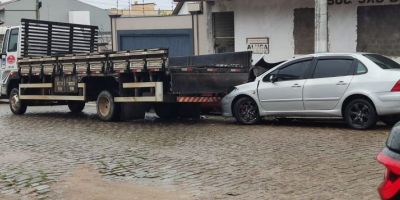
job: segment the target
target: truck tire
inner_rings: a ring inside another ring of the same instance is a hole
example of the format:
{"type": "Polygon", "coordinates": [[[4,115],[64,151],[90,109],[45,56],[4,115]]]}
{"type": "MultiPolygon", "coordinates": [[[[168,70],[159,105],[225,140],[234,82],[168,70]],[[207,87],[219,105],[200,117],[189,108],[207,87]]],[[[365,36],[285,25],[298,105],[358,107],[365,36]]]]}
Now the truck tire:
{"type": "Polygon", "coordinates": [[[21,115],[25,114],[25,113],[27,109],[27,104],[20,100],[19,95],[19,90],[16,88],[15,88],[11,90],[9,98],[9,102],[10,108],[12,112],[13,113],[17,115],[21,115]]]}
{"type": "Polygon", "coordinates": [[[233,113],[238,123],[246,125],[251,125],[259,123],[261,119],[260,116],[258,106],[256,102],[252,99],[249,97],[243,97],[238,100],[235,103],[233,107],[233,113]]]}
{"type": "Polygon", "coordinates": [[[378,120],[378,117],[375,108],[371,102],[365,99],[355,99],[345,106],[344,118],[346,122],[351,128],[360,130],[364,130],[369,129],[375,126],[378,120]]]}
{"type": "Polygon", "coordinates": [[[171,104],[159,104],[154,107],[156,113],[159,118],[164,120],[175,119],[179,116],[178,109],[177,105],[173,103],[169,103],[171,104]]]}
{"type": "Polygon", "coordinates": [[[97,114],[99,118],[103,121],[107,121],[107,122],[120,120],[120,106],[119,104],[114,102],[114,96],[108,91],[103,91],[98,95],[97,102],[97,114]]]}
{"type": "Polygon", "coordinates": [[[85,107],[85,102],[73,101],[69,102],[68,103],[68,108],[70,109],[71,113],[81,113],[85,107]]]}

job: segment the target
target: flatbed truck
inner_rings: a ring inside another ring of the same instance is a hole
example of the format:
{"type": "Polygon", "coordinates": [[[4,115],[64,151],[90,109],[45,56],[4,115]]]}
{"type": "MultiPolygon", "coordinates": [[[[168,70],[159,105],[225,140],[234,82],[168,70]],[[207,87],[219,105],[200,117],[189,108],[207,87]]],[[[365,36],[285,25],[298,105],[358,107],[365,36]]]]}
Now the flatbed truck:
{"type": "Polygon", "coordinates": [[[104,121],[113,121],[143,118],[147,110],[154,109],[159,118],[198,117],[202,106],[216,106],[224,95],[234,86],[246,82],[251,64],[251,52],[244,52],[199,56],[177,57],[168,57],[168,49],[149,49],[98,53],[98,27],[94,26],[25,19],[21,19],[21,26],[8,28],[3,42],[0,73],[1,77],[1,92],[2,96],[9,99],[10,109],[15,115],[21,115],[25,113],[28,106],[67,105],[72,113],[78,113],[83,110],[87,102],[95,101],[98,117],[104,121]]]}

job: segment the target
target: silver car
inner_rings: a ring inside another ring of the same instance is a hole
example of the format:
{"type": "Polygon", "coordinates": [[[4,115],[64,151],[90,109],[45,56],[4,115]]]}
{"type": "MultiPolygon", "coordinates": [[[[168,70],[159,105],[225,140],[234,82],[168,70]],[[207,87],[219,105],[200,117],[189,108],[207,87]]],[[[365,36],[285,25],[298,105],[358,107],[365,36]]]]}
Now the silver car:
{"type": "Polygon", "coordinates": [[[290,117],[343,118],[349,126],[355,129],[368,129],[376,125],[377,121],[381,120],[387,124],[392,125],[400,120],[400,64],[382,55],[365,53],[339,54],[325,53],[305,56],[285,62],[261,75],[255,81],[232,88],[230,92],[222,101],[223,116],[234,116],[240,124],[256,124],[263,116],[270,116],[280,118],[290,117]]]}

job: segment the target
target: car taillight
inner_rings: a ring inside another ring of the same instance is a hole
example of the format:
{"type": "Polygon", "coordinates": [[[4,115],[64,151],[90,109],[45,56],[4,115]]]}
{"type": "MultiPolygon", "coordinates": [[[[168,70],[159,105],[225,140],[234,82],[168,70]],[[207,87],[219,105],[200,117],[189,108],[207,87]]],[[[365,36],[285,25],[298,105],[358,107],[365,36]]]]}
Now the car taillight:
{"type": "Polygon", "coordinates": [[[400,92],[400,81],[396,82],[396,83],[393,87],[391,91],[392,92],[400,92]]]}
{"type": "Polygon", "coordinates": [[[383,183],[380,185],[378,190],[380,195],[383,200],[389,200],[391,199],[397,195],[399,195],[400,189],[400,161],[398,161],[387,156],[382,153],[381,153],[377,156],[377,160],[387,168],[384,179],[383,183]]]}

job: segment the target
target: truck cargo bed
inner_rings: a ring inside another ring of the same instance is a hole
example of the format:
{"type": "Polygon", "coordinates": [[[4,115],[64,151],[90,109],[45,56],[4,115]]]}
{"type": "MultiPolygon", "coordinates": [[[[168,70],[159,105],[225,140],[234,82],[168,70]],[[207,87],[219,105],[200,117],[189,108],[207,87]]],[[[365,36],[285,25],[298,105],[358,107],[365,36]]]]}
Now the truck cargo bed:
{"type": "Polygon", "coordinates": [[[181,57],[174,57],[169,59],[169,68],[171,79],[171,92],[174,94],[184,95],[203,94],[225,94],[231,87],[245,83],[248,79],[251,65],[252,52],[236,52],[234,53],[229,53],[208,55],[181,57]]]}

